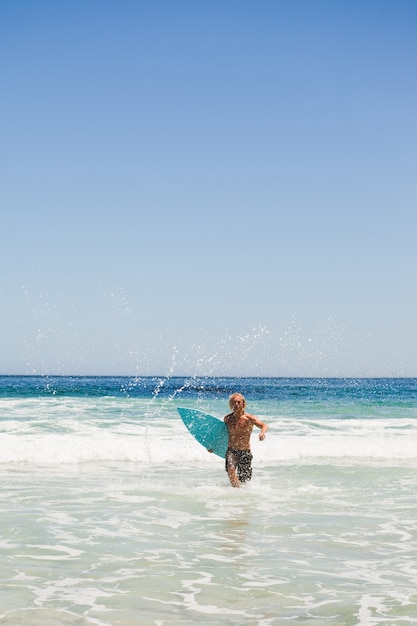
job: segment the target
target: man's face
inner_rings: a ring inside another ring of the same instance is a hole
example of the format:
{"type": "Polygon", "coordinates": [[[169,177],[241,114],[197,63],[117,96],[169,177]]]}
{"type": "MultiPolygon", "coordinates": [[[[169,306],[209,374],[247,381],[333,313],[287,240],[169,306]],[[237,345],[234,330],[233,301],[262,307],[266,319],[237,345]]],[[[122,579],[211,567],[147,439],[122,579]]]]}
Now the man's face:
{"type": "Polygon", "coordinates": [[[234,397],[230,400],[230,406],[233,411],[236,412],[244,408],[244,401],[241,397],[238,396],[234,397]]]}

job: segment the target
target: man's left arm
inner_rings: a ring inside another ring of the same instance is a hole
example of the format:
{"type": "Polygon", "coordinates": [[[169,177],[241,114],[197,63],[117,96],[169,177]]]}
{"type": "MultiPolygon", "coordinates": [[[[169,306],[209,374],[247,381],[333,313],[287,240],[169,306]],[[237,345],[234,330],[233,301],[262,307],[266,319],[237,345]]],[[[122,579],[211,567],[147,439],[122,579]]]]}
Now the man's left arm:
{"type": "Polygon", "coordinates": [[[259,434],[259,438],[261,441],[265,439],[266,433],[268,429],[268,425],[263,422],[256,417],[255,416],[251,416],[251,420],[254,425],[261,429],[261,433],[259,434]]]}

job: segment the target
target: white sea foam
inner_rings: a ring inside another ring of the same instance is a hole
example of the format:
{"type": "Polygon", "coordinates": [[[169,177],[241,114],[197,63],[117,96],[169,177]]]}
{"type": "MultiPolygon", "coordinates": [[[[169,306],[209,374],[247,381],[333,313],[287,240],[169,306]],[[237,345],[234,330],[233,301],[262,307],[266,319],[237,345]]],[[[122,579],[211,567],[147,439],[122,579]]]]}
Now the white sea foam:
{"type": "MultiPolygon", "coordinates": [[[[54,399],[6,401],[1,407],[3,419],[0,423],[0,463],[66,464],[92,462],[131,462],[148,465],[180,462],[185,464],[202,463],[209,465],[217,461],[190,437],[178,416],[174,405],[163,403],[151,410],[143,401],[123,401],[119,399],[54,399]]],[[[415,464],[417,460],[417,420],[405,418],[340,419],[306,419],[294,417],[265,417],[270,428],[265,442],[259,442],[255,428],[252,438],[252,450],[257,461],[264,465],[285,462],[327,462],[331,459],[360,462],[375,461],[394,461],[415,464]]]]}

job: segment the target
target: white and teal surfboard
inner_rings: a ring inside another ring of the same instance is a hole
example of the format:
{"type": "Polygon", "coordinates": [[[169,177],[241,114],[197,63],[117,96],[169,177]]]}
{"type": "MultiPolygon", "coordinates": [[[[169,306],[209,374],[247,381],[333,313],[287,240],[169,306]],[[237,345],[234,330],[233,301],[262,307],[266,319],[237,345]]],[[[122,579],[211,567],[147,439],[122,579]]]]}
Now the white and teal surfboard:
{"type": "Polygon", "coordinates": [[[225,458],[228,444],[228,431],[224,422],[213,416],[197,409],[179,408],[177,409],[186,427],[196,440],[208,450],[212,450],[218,456],[225,458]]]}

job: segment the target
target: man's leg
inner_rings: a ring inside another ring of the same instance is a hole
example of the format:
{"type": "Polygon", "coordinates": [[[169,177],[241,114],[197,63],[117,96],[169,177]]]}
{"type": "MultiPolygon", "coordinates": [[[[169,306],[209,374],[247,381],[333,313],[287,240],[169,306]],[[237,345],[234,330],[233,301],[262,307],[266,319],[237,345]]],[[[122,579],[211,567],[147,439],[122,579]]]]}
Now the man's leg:
{"type": "Polygon", "coordinates": [[[226,456],[226,470],[228,474],[231,485],[236,488],[240,488],[241,484],[237,474],[236,467],[236,461],[235,456],[231,450],[228,450],[226,456]]]}
{"type": "Polygon", "coordinates": [[[241,485],[240,481],[237,475],[236,468],[232,467],[231,465],[228,469],[228,474],[231,485],[236,488],[239,488],[241,485]]]}

